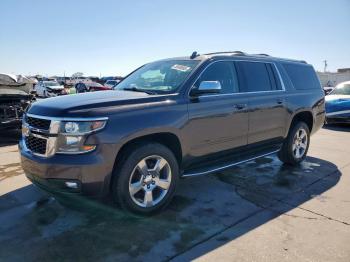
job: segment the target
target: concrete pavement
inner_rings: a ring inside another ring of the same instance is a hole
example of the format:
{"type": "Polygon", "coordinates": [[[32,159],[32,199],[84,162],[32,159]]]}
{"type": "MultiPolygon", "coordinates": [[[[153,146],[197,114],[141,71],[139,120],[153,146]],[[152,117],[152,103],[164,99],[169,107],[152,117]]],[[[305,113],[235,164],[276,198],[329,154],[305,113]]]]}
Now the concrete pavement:
{"type": "Polygon", "coordinates": [[[262,158],[214,175],[181,180],[180,186],[176,196],[170,207],[159,215],[149,218],[141,218],[128,215],[114,207],[109,201],[97,202],[79,198],[69,203],[75,207],[68,208],[60,204],[55,198],[48,196],[37,189],[24,177],[19,166],[16,146],[1,140],[0,157],[0,261],[70,260],[99,261],[119,260],[138,261],[162,261],[167,260],[182,261],[195,260],[210,261],[214,260],[223,261],[350,261],[350,196],[348,189],[350,185],[350,128],[333,128],[323,129],[312,137],[309,157],[300,167],[292,168],[283,166],[275,157],[262,158]]]}
{"type": "Polygon", "coordinates": [[[326,159],[336,165],[337,169],[330,169],[326,175],[320,173],[319,179],[288,196],[265,208],[255,215],[232,226],[181,255],[176,257],[173,261],[186,261],[190,260],[207,261],[344,261],[350,261],[350,195],[349,191],[350,185],[350,130],[346,128],[339,129],[332,127],[328,129],[324,129],[312,137],[309,156],[321,159],[326,159]],[[266,221],[262,226],[261,221],[266,221]]]}

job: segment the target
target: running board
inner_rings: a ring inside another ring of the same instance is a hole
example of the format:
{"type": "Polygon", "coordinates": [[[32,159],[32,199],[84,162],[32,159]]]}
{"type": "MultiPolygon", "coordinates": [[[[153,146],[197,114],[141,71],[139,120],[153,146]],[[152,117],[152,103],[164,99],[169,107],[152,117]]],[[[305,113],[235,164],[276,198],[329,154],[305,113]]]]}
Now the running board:
{"type": "Polygon", "coordinates": [[[244,163],[254,160],[258,158],[264,157],[276,153],[281,150],[278,149],[267,153],[262,154],[252,158],[247,159],[229,163],[226,163],[225,165],[213,167],[211,169],[194,171],[187,173],[186,172],[181,176],[183,177],[187,177],[205,175],[210,174],[219,171],[244,163]]]}

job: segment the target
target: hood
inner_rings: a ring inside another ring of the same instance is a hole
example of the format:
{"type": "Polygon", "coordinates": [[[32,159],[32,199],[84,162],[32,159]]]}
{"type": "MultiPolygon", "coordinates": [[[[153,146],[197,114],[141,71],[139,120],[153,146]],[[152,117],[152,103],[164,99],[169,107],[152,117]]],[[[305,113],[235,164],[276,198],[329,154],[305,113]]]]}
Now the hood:
{"type": "Polygon", "coordinates": [[[326,96],[325,95],[325,100],[328,101],[340,100],[345,99],[343,100],[348,100],[350,99],[350,95],[334,95],[330,94],[326,96]]]}
{"type": "Polygon", "coordinates": [[[0,101],[2,102],[6,101],[10,101],[14,102],[20,100],[29,101],[30,99],[30,95],[29,95],[23,91],[14,89],[0,89],[0,101]]]}
{"type": "Polygon", "coordinates": [[[327,114],[337,112],[346,111],[350,110],[350,95],[329,95],[325,97],[326,103],[326,112],[327,114]]]}
{"type": "Polygon", "coordinates": [[[8,89],[2,88],[4,89],[0,89],[0,96],[6,96],[10,95],[19,96],[23,96],[25,97],[30,96],[28,94],[21,90],[13,89],[8,89]]]}
{"type": "Polygon", "coordinates": [[[97,91],[99,92],[94,92],[75,94],[66,96],[62,96],[45,99],[34,103],[28,111],[28,113],[45,116],[60,117],[86,117],[105,116],[123,110],[129,110],[132,108],[144,108],[155,103],[158,105],[164,103],[168,103],[168,95],[150,95],[141,92],[123,91],[97,91]]]}
{"type": "Polygon", "coordinates": [[[29,94],[33,87],[33,85],[32,81],[25,77],[21,75],[17,75],[7,74],[0,73],[0,89],[10,89],[21,90],[29,94]]]}

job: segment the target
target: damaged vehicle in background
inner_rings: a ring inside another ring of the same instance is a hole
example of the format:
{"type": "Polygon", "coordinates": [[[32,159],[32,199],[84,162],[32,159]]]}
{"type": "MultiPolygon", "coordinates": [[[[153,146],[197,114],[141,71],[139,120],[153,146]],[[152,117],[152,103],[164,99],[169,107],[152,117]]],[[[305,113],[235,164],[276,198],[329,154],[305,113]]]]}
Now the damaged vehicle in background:
{"type": "Polygon", "coordinates": [[[75,85],[76,93],[81,93],[97,91],[111,90],[112,88],[108,86],[105,86],[96,82],[91,82],[93,83],[78,83],[75,85]]]}
{"type": "Polygon", "coordinates": [[[33,91],[33,82],[29,79],[25,77],[7,74],[0,74],[0,130],[8,129],[13,128],[20,128],[23,114],[34,98],[33,91]]]}
{"type": "Polygon", "coordinates": [[[67,94],[65,89],[64,86],[55,81],[40,81],[35,87],[36,92],[37,96],[44,97],[54,97],[59,95],[63,95],[67,94]]]}
{"type": "Polygon", "coordinates": [[[326,102],[325,107],[326,105],[326,124],[350,124],[350,81],[346,81],[341,83],[337,85],[333,91],[325,97],[326,102]]]}

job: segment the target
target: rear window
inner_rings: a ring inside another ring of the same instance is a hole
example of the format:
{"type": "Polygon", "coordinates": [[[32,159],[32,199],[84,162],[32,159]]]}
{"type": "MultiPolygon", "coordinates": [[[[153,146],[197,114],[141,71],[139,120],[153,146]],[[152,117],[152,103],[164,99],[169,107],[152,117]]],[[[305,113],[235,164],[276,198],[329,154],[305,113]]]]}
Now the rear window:
{"type": "Polygon", "coordinates": [[[284,63],[283,66],[287,73],[295,89],[299,90],[312,89],[316,89],[320,88],[320,83],[316,74],[312,66],[303,64],[290,64],[284,63]]]}
{"type": "Polygon", "coordinates": [[[252,92],[267,91],[276,90],[276,84],[270,64],[265,63],[261,62],[252,62],[240,61],[236,63],[238,72],[239,70],[240,82],[244,85],[241,85],[241,92],[252,92]]]}

